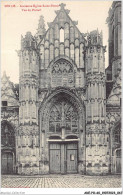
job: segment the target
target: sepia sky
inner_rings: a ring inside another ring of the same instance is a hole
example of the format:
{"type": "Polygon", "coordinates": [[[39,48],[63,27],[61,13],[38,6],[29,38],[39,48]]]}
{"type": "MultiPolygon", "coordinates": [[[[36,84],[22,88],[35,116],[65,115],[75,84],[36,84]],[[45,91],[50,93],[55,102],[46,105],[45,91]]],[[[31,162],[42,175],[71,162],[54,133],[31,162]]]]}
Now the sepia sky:
{"type": "Polygon", "coordinates": [[[109,66],[108,65],[108,26],[106,23],[106,19],[108,16],[108,11],[111,6],[112,1],[74,1],[46,1],[48,0],[42,1],[8,1],[2,0],[1,5],[1,74],[3,74],[3,71],[6,71],[7,76],[10,76],[10,80],[15,83],[19,83],[19,59],[16,50],[20,50],[21,35],[25,35],[27,31],[31,31],[34,36],[37,31],[38,23],[40,15],[43,15],[45,20],[46,28],[47,30],[47,22],[52,22],[56,15],[55,10],[59,10],[59,7],[39,7],[36,9],[40,9],[40,11],[22,11],[22,9],[29,9],[27,8],[23,8],[19,6],[32,5],[51,5],[57,6],[61,3],[65,3],[66,7],[65,8],[70,10],[69,16],[70,16],[72,20],[79,21],[77,26],[82,33],[90,32],[98,28],[99,31],[103,30],[103,45],[107,45],[107,51],[105,55],[106,59],[105,67],[109,66]]]}

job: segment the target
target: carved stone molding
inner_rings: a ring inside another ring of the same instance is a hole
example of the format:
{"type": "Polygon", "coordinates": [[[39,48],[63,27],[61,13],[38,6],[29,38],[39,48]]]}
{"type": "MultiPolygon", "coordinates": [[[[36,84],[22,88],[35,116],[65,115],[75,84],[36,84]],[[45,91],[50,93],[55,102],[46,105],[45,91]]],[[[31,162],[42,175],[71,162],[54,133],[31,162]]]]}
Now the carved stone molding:
{"type": "Polygon", "coordinates": [[[39,127],[36,125],[21,125],[23,126],[19,126],[18,135],[39,135],[39,127]]]}

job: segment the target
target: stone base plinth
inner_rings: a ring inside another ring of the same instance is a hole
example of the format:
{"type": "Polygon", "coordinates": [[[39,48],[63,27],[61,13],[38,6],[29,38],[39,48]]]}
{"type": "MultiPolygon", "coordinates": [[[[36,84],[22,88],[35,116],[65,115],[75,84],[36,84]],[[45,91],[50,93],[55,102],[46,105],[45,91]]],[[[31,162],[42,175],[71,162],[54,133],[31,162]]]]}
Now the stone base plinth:
{"type": "Polygon", "coordinates": [[[35,175],[39,174],[39,167],[18,167],[18,174],[23,175],[35,175]]]}
{"type": "Polygon", "coordinates": [[[105,175],[109,174],[109,170],[108,167],[86,167],[86,175],[105,175]]]}

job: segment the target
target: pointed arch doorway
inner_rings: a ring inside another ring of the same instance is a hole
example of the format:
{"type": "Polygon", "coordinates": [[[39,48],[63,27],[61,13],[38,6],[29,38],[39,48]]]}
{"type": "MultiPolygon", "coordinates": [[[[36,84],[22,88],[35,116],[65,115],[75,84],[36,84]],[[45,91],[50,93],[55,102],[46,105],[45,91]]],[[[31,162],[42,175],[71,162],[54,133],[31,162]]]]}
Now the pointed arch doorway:
{"type": "MultiPolygon", "coordinates": [[[[49,139],[50,144],[49,145],[49,151],[50,173],[63,173],[61,174],[70,173],[78,173],[77,160],[78,146],[76,133],[78,132],[78,121],[77,108],[74,106],[62,95],[62,96],[57,97],[57,101],[51,106],[49,118],[49,132],[52,131],[50,132],[56,133],[56,134],[61,136],[61,139],[57,139],[58,137],[59,136],[55,136],[56,138],[53,143],[52,139],[49,139]],[[73,135],[71,136],[68,134],[72,133],[73,135]],[[64,136],[68,135],[67,136],[67,137],[64,136]]],[[[49,137],[52,138],[52,137],[53,136],[49,137]]]]}
{"type": "Polygon", "coordinates": [[[1,174],[13,174],[15,170],[14,171],[15,163],[15,134],[13,126],[7,121],[6,120],[1,122],[1,174]]]}
{"type": "Polygon", "coordinates": [[[81,170],[79,168],[85,159],[85,146],[84,142],[85,138],[85,131],[84,108],[82,104],[75,95],[67,90],[63,89],[58,89],[55,94],[56,95],[51,94],[47,100],[42,108],[40,115],[41,143],[40,141],[41,149],[40,147],[41,155],[41,164],[40,169],[42,174],[45,171],[42,170],[47,170],[51,173],[59,173],[63,174],[72,173],[76,173],[81,170]]]}

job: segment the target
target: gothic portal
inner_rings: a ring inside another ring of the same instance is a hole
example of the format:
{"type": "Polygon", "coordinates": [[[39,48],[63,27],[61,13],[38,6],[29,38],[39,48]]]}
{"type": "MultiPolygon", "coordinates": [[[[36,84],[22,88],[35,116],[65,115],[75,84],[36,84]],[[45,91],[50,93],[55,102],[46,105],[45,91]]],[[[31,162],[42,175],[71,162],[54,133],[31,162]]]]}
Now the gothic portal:
{"type": "Polygon", "coordinates": [[[18,52],[20,73],[19,71],[19,85],[15,85],[11,83],[4,72],[2,80],[2,161],[3,173],[10,173],[10,166],[12,173],[25,174],[42,174],[57,173],[62,174],[73,173],[77,173],[95,175],[100,175],[112,173],[121,173],[121,130],[120,110],[121,94],[121,80],[120,76],[121,68],[121,44],[120,40],[121,26],[121,2],[116,1],[112,4],[107,21],[109,26],[109,66],[105,71],[105,56],[106,48],[103,44],[102,32],[95,30],[87,34],[81,33],[77,27],[77,22],[72,20],[69,16],[69,10],[65,8],[65,4],[60,4],[60,9],[56,11],[56,17],[53,22],[48,23],[49,28],[45,31],[45,24],[43,16],[40,17],[37,34],[34,36],[29,32],[26,33],[25,37],[21,37],[21,48],[18,52]],[[118,38],[113,35],[119,34],[118,38]]]}

